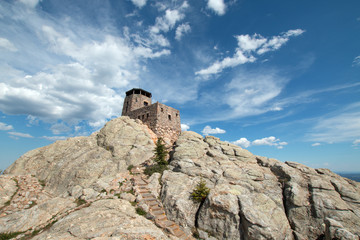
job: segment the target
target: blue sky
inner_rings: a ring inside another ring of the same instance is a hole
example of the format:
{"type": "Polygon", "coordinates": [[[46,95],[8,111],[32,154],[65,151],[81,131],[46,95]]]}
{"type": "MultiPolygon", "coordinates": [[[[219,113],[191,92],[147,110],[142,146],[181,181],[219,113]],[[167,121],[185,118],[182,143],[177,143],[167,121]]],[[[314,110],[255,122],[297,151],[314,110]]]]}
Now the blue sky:
{"type": "Polygon", "coordinates": [[[183,129],[216,136],[222,140],[234,143],[258,155],[276,158],[282,161],[295,161],[317,168],[328,168],[334,171],[360,172],[360,2],[356,0],[340,1],[314,1],[202,0],[193,1],[109,0],[22,0],[16,1],[2,0],[0,7],[0,169],[4,169],[25,152],[69,137],[87,135],[101,128],[105,122],[120,115],[125,91],[137,86],[153,93],[153,100],[164,103],[180,110],[183,129]]]}

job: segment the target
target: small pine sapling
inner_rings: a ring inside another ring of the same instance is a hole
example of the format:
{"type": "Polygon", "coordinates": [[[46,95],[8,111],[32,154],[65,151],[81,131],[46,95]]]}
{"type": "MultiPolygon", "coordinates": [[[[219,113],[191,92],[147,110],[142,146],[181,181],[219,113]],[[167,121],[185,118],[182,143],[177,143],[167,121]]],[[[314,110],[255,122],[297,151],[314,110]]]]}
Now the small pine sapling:
{"type": "Polygon", "coordinates": [[[210,192],[210,190],[206,185],[206,184],[205,180],[201,178],[200,181],[195,188],[191,194],[192,197],[194,201],[200,203],[204,201],[210,192]]]}
{"type": "Polygon", "coordinates": [[[154,161],[159,165],[166,166],[168,163],[166,159],[168,152],[162,138],[158,138],[154,152],[155,152],[155,157],[154,161]]]}

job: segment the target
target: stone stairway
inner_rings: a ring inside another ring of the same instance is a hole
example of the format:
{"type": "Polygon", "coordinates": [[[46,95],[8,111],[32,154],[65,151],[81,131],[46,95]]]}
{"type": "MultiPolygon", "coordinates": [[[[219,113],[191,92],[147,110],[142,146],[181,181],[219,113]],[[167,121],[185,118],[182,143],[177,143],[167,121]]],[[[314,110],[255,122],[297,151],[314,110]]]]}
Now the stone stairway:
{"type": "Polygon", "coordinates": [[[196,240],[191,235],[187,235],[181,228],[178,224],[173,221],[169,220],[166,215],[165,211],[161,202],[152,194],[148,188],[148,183],[141,167],[136,167],[131,170],[134,175],[133,180],[135,193],[141,196],[141,201],[145,203],[148,206],[150,215],[153,217],[156,225],[164,230],[180,239],[187,240],[196,240]]]}

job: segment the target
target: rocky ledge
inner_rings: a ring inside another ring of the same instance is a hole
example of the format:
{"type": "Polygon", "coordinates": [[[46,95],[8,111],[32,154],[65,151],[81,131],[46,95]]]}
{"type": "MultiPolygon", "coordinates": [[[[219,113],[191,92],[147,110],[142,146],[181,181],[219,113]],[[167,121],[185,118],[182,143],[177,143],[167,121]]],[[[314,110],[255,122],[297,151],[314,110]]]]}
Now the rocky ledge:
{"type": "Polygon", "coordinates": [[[48,146],[30,151],[20,158],[0,176],[0,234],[11,233],[14,238],[37,239],[192,239],[191,235],[204,239],[360,239],[360,183],[341,177],[327,169],[314,169],[295,162],[284,162],[254,155],[248,151],[210,136],[204,138],[195,132],[183,132],[176,142],[170,155],[169,168],[162,175],[155,174],[147,180],[142,173],[143,166],[151,161],[156,139],[155,134],[138,120],[132,120],[127,117],[122,117],[110,121],[99,131],[88,137],[79,137],[56,142],[48,146]],[[192,201],[191,194],[202,178],[211,192],[202,203],[192,201]]]}

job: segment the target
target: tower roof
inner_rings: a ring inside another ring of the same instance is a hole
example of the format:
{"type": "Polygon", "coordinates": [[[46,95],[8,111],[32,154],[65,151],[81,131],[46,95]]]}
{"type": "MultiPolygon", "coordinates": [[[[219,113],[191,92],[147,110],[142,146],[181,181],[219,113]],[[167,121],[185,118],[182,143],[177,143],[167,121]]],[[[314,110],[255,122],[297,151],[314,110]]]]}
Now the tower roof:
{"type": "Polygon", "coordinates": [[[126,92],[126,96],[129,96],[133,94],[140,94],[150,98],[152,97],[152,94],[149,92],[140,88],[134,88],[126,92]]]}

